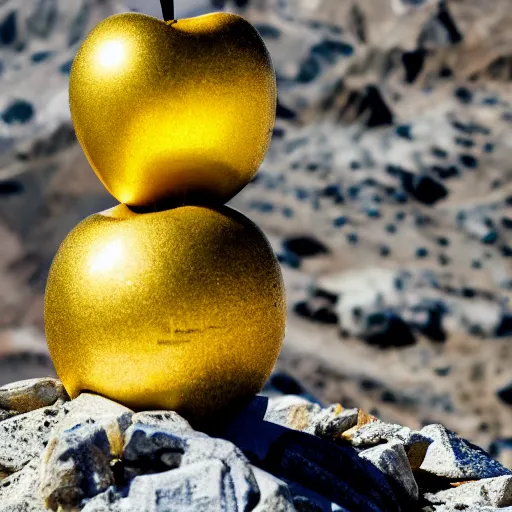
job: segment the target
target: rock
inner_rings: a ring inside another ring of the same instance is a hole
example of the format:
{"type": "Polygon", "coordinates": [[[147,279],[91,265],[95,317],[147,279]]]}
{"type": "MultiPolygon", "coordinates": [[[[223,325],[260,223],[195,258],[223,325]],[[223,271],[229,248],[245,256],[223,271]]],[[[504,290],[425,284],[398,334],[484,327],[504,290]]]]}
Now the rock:
{"type": "Polygon", "coordinates": [[[50,378],[42,378],[16,382],[0,388],[0,409],[4,409],[8,411],[13,411],[17,413],[26,413],[41,408],[53,405],[59,400],[65,401],[70,400],[68,396],[59,380],[50,378]]]}
{"type": "Polygon", "coordinates": [[[292,430],[264,420],[265,411],[261,409],[262,401],[258,400],[236,418],[218,435],[239,447],[253,464],[287,482],[292,481],[304,488],[313,490],[329,502],[352,511],[400,510],[401,490],[395,488],[391,481],[370,463],[358,457],[356,450],[349,446],[343,446],[309,434],[292,430]]]}
{"type": "Polygon", "coordinates": [[[502,507],[512,506],[512,476],[504,476],[466,483],[455,488],[434,493],[427,493],[424,497],[428,502],[434,505],[443,505],[453,510],[467,510],[467,507],[485,506],[502,507]]]}
{"type": "Polygon", "coordinates": [[[338,504],[333,503],[320,494],[297,483],[289,480],[286,481],[286,482],[293,497],[293,501],[297,511],[312,512],[330,512],[334,510],[341,510],[338,504]]]}
{"type": "Polygon", "coordinates": [[[85,498],[91,498],[104,491],[115,483],[112,462],[122,457],[122,451],[124,443],[124,433],[131,423],[132,411],[107,399],[90,394],[83,394],[66,406],[66,416],[54,431],[42,460],[41,494],[48,508],[54,510],[77,507],[85,498]]]}
{"type": "Polygon", "coordinates": [[[236,494],[236,484],[228,467],[220,460],[212,459],[176,469],[156,474],[137,476],[130,485],[127,497],[120,497],[111,491],[91,501],[84,507],[83,512],[115,511],[166,512],[171,510],[175,512],[196,512],[248,510],[252,510],[257,503],[258,495],[254,493],[252,502],[238,502],[236,494]]]}
{"type": "Polygon", "coordinates": [[[294,501],[289,489],[285,482],[274,477],[270,474],[256,467],[252,466],[252,470],[259,488],[260,494],[260,500],[253,512],[269,512],[273,511],[286,512],[295,512],[294,501]]]}
{"type": "Polygon", "coordinates": [[[217,439],[193,432],[188,435],[181,436],[158,428],[136,424],[126,431],[126,444],[124,449],[123,458],[127,465],[135,463],[143,470],[184,467],[212,461],[220,461],[229,474],[225,477],[232,480],[232,489],[233,495],[231,500],[236,507],[244,508],[247,503],[251,503],[258,494],[258,487],[246,457],[231,443],[221,439],[217,439]]]}
{"type": "MultiPolygon", "coordinates": [[[[174,469],[155,474],[140,475],[134,478],[128,492],[128,496],[124,497],[111,488],[89,501],[83,511],[88,512],[141,510],[155,512],[173,510],[173,512],[222,510],[253,510],[257,512],[269,512],[273,511],[294,512],[293,499],[285,483],[258,468],[249,465],[240,453],[234,457],[240,461],[242,457],[248,471],[240,472],[233,469],[233,459],[228,453],[234,454],[237,449],[221,441],[199,436],[202,441],[208,439],[211,445],[217,445],[214,457],[208,458],[212,451],[203,451],[204,457],[191,463],[182,457],[174,469]],[[225,444],[219,450],[219,444],[225,444]],[[244,491],[244,487],[251,492],[244,491]]],[[[147,465],[149,453],[154,450],[161,453],[176,446],[177,438],[163,438],[163,432],[155,432],[143,442],[140,438],[136,443],[134,439],[139,431],[136,426],[132,432],[127,434],[129,452],[133,457],[135,448],[140,451],[145,445],[144,456],[147,465]]],[[[183,445],[187,442],[182,439],[183,445]]]]}
{"type": "Polygon", "coordinates": [[[359,414],[359,410],[355,408],[351,409],[344,409],[340,404],[336,404],[324,409],[317,415],[315,423],[315,428],[314,432],[317,436],[337,439],[341,438],[342,434],[357,425],[359,414]]]}
{"type": "Polygon", "coordinates": [[[432,441],[427,437],[421,433],[399,425],[385,423],[377,420],[366,424],[360,427],[356,427],[344,433],[342,437],[350,441],[355,447],[368,447],[390,441],[399,441],[404,447],[408,457],[411,468],[415,469],[419,468],[425,457],[428,447],[432,441]]]}
{"type": "Polygon", "coordinates": [[[273,397],[268,399],[268,403],[264,419],[267,421],[292,429],[312,433],[314,432],[314,418],[320,413],[321,408],[318,404],[312,403],[307,399],[294,395],[284,395],[286,396],[273,397]]]}
{"type": "Polygon", "coordinates": [[[334,439],[339,438],[344,432],[357,424],[358,418],[358,409],[350,409],[346,410],[339,404],[334,404],[326,408],[322,408],[318,403],[314,403],[300,396],[292,395],[282,396],[269,398],[264,420],[289,428],[327,438],[334,439]]]}
{"type": "Polygon", "coordinates": [[[38,495],[38,489],[40,478],[39,465],[37,461],[31,461],[20,471],[13,474],[0,482],[0,511],[4,512],[8,510],[28,512],[39,512],[45,510],[44,504],[38,495]]]}
{"type": "Polygon", "coordinates": [[[421,430],[420,434],[431,440],[432,444],[428,448],[425,458],[420,468],[421,470],[435,475],[457,480],[480,479],[490,478],[507,475],[512,475],[512,472],[493,459],[482,449],[462,439],[453,432],[440,425],[428,425],[421,430]]]}
{"type": "Polygon", "coordinates": [[[431,425],[418,432],[398,425],[385,423],[357,409],[343,409],[338,403],[326,408],[297,396],[257,397],[243,410],[223,423],[212,425],[216,436],[194,430],[186,420],[173,411],[150,411],[135,413],[123,406],[100,396],[84,393],[74,400],[64,402],[59,397],[54,404],[3,420],[0,429],[0,512],[84,511],[89,512],[165,512],[252,510],[256,512],[334,512],[401,512],[423,508],[424,512],[451,512],[455,510],[496,512],[512,504],[512,473],[491,459],[486,453],[438,425],[431,425]],[[480,480],[481,474],[496,477],[480,480]],[[451,484],[459,487],[445,490],[451,484]]]}
{"type": "Polygon", "coordinates": [[[41,455],[49,441],[51,430],[59,421],[63,405],[61,404],[54,404],[56,405],[39,409],[28,413],[17,415],[0,423],[0,469],[4,469],[8,472],[14,472],[23,468],[27,463],[41,455]]]}
{"type": "MultiPolygon", "coordinates": [[[[130,500],[129,496],[124,495],[124,496],[117,492],[115,487],[111,487],[104,492],[91,499],[86,501],[82,512],[126,512],[129,510],[134,510],[134,505],[133,500],[130,500]]],[[[144,508],[138,508],[139,512],[143,512],[144,508]]]]}
{"type": "Polygon", "coordinates": [[[412,472],[406,452],[403,444],[397,441],[392,441],[383,445],[379,445],[365,450],[359,453],[360,457],[373,463],[380,471],[397,481],[397,482],[413,500],[418,500],[419,496],[419,489],[412,472]]]}
{"type": "Polygon", "coordinates": [[[140,424],[135,424],[127,430],[125,444],[122,457],[128,472],[133,475],[163,471],[180,466],[187,446],[186,440],[178,435],[164,429],[140,424]],[[133,465],[134,472],[131,470],[133,465]]]}

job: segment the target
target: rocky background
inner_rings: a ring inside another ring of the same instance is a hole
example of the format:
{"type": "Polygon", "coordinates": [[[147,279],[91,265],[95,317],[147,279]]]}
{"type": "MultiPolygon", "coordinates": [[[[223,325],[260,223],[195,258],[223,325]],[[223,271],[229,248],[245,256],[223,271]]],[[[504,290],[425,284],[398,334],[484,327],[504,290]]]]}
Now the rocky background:
{"type": "MultiPolygon", "coordinates": [[[[257,178],[230,203],[263,227],[281,260],[288,293],[289,315],[285,346],[278,367],[295,376],[325,403],[338,402],[347,408],[360,407],[386,421],[418,430],[430,423],[441,423],[489,451],[506,466],[512,468],[512,316],[511,217],[512,49],[510,0],[263,0],[209,3],[176,1],[180,17],[223,8],[241,13],[256,25],[272,54],[278,78],[279,100],[273,146],[257,178]]],[[[69,119],[67,85],[72,58],[83,37],[101,18],[128,7],[106,0],[4,0],[0,10],[0,383],[53,374],[44,343],[42,304],[47,271],[57,247],[70,229],[86,216],[114,204],[89,167],[77,145],[69,119]]],[[[155,11],[154,0],[129,7],[155,11]]]]}

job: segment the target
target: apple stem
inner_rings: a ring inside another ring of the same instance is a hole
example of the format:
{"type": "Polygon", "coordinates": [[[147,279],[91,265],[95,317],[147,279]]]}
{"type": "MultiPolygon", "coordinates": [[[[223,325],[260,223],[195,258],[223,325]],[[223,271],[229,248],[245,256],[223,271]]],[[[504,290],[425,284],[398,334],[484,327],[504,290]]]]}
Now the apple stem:
{"type": "Polygon", "coordinates": [[[166,22],[171,20],[176,21],[174,17],[174,0],[160,0],[163,16],[163,17],[166,22]]]}

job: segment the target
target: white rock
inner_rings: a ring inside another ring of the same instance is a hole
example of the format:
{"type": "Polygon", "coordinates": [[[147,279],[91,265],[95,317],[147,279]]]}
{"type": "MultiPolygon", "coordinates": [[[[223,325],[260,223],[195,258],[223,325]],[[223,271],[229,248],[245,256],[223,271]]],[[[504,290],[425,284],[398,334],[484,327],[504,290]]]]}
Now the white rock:
{"type": "Polygon", "coordinates": [[[268,399],[267,409],[263,420],[296,430],[303,431],[307,431],[313,429],[312,421],[313,417],[321,411],[321,407],[317,404],[312,403],[304,398],[296,395],[284,395],[286,396],[273,397],[268,399]]]}
{"type": "Polygon", "coordinates": [[[138,476],[133,480],[127,497],[120,497],[110,490],[88,502],[82,512],[134,512],[202,512],[251,510],[255,503],[238,503],[235,492],[235,485],[228,467],[220,460],[209,460],[161,473],[138,476]]]}
{"type": "Polygon", "coordinates": [[[463,507],[472,506],[482,506],[505,507],[512,506],[512,476],[502,476],[464,484],[455,488],[434,493],[429,493],[424,496],[427,501],[433,504],[439,504],[451,507],[455,510],[467,510],[463,507]]]}
{"type": "Polygon", "coordinates": [[[252,470],[256,479],[260,492],[260,500],[253,512],[295,512],[295,508],[293,504],[293,498],[288,487],[283,481],[260,469],[253,466],[252,470]]]}
{"type": "Polygon", "coordinates": [[[484,451],[478,447],[462,439],[453,432],[440,425],[434,424],[423,428],[420,433],[433,441],[428,449],[424,460],[421,466],[421,470],[440,476],[452,479],[480,479],[508,475],[512,475],[512,472],[493,459],[484,451]]]}
{"type": "Polygon", "coordinates": [[[57,424],[61,417],[63,404],[55,404],[55,405],[12,417],[0,422],[0,467],[12,472],[20,470],[29,462],[35,458],[41,456],[49,440],[51,431],[57,424]]]}
{"type": "Polygon", "coordinates": [[[131,422],[132,411],[121,405],[104,398],[90,394],[84,394],[67,404],[65,410],[67,414],[53,432],[42,462],[41,483],[40,491],[47,507],[53,510],[77,507],[83,499],[91,498],[104,491],[115,482],[111,462],[121,457],[124,444],[124,434],[131,422]]]}
{"type": "Polygon", "coordinates": [[[399,485],[412,499],[417,500],[419,496],[419,490],[410,466],[406,451],[402,443],[398,441],[392,441],[388,443],[367,449],[359,453],[359,456],[371,462],[381,471],[396,481],[399,485]]]}
{"type": "Polygon", "coordinates": [[[251,496],[257,493],[257,484],[247,459],[237,447],[228,441],[209,437],[192,431],[191,435],[177,435],[159,428],[135,424],[127,430],[123,457],[127,464],[135,464],[140,467],[157,468],[163,464],[169,467],[183,467],[200,464],[212,460],[220,460],[225,466],[233,482],[233,491],[237,506],[252,500],[251,496]]]}

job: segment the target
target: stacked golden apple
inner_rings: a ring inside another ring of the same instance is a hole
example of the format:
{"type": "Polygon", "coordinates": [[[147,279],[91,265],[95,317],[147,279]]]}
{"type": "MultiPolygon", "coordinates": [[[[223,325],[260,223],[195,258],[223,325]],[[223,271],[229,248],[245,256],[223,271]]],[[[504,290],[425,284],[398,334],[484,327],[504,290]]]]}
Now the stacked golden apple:
{"type": "Polygon", "coordinates": [[[125,13],[105,19],[88,36],[75,58],[70,79],[70,106],[77,137],[94,171],[108,190],[122,204],[83,220],[64,240],[52,264],[46,290],[45,321],[48,344],[58,375],[72,398],[84,390],[102,395],[136,409],[175,409],[191,420],[200,420],[245,401],[260,390],[275,364],[284,336],[286,310],[283,278],[272,248],[260,229],[242,214],[223,205],[253,178],[267,151],[275,118],[276,96],[275,74],[266,48],[253,26],[237,15],[220,13],[168,22],[137,13],[125,13]]]}

